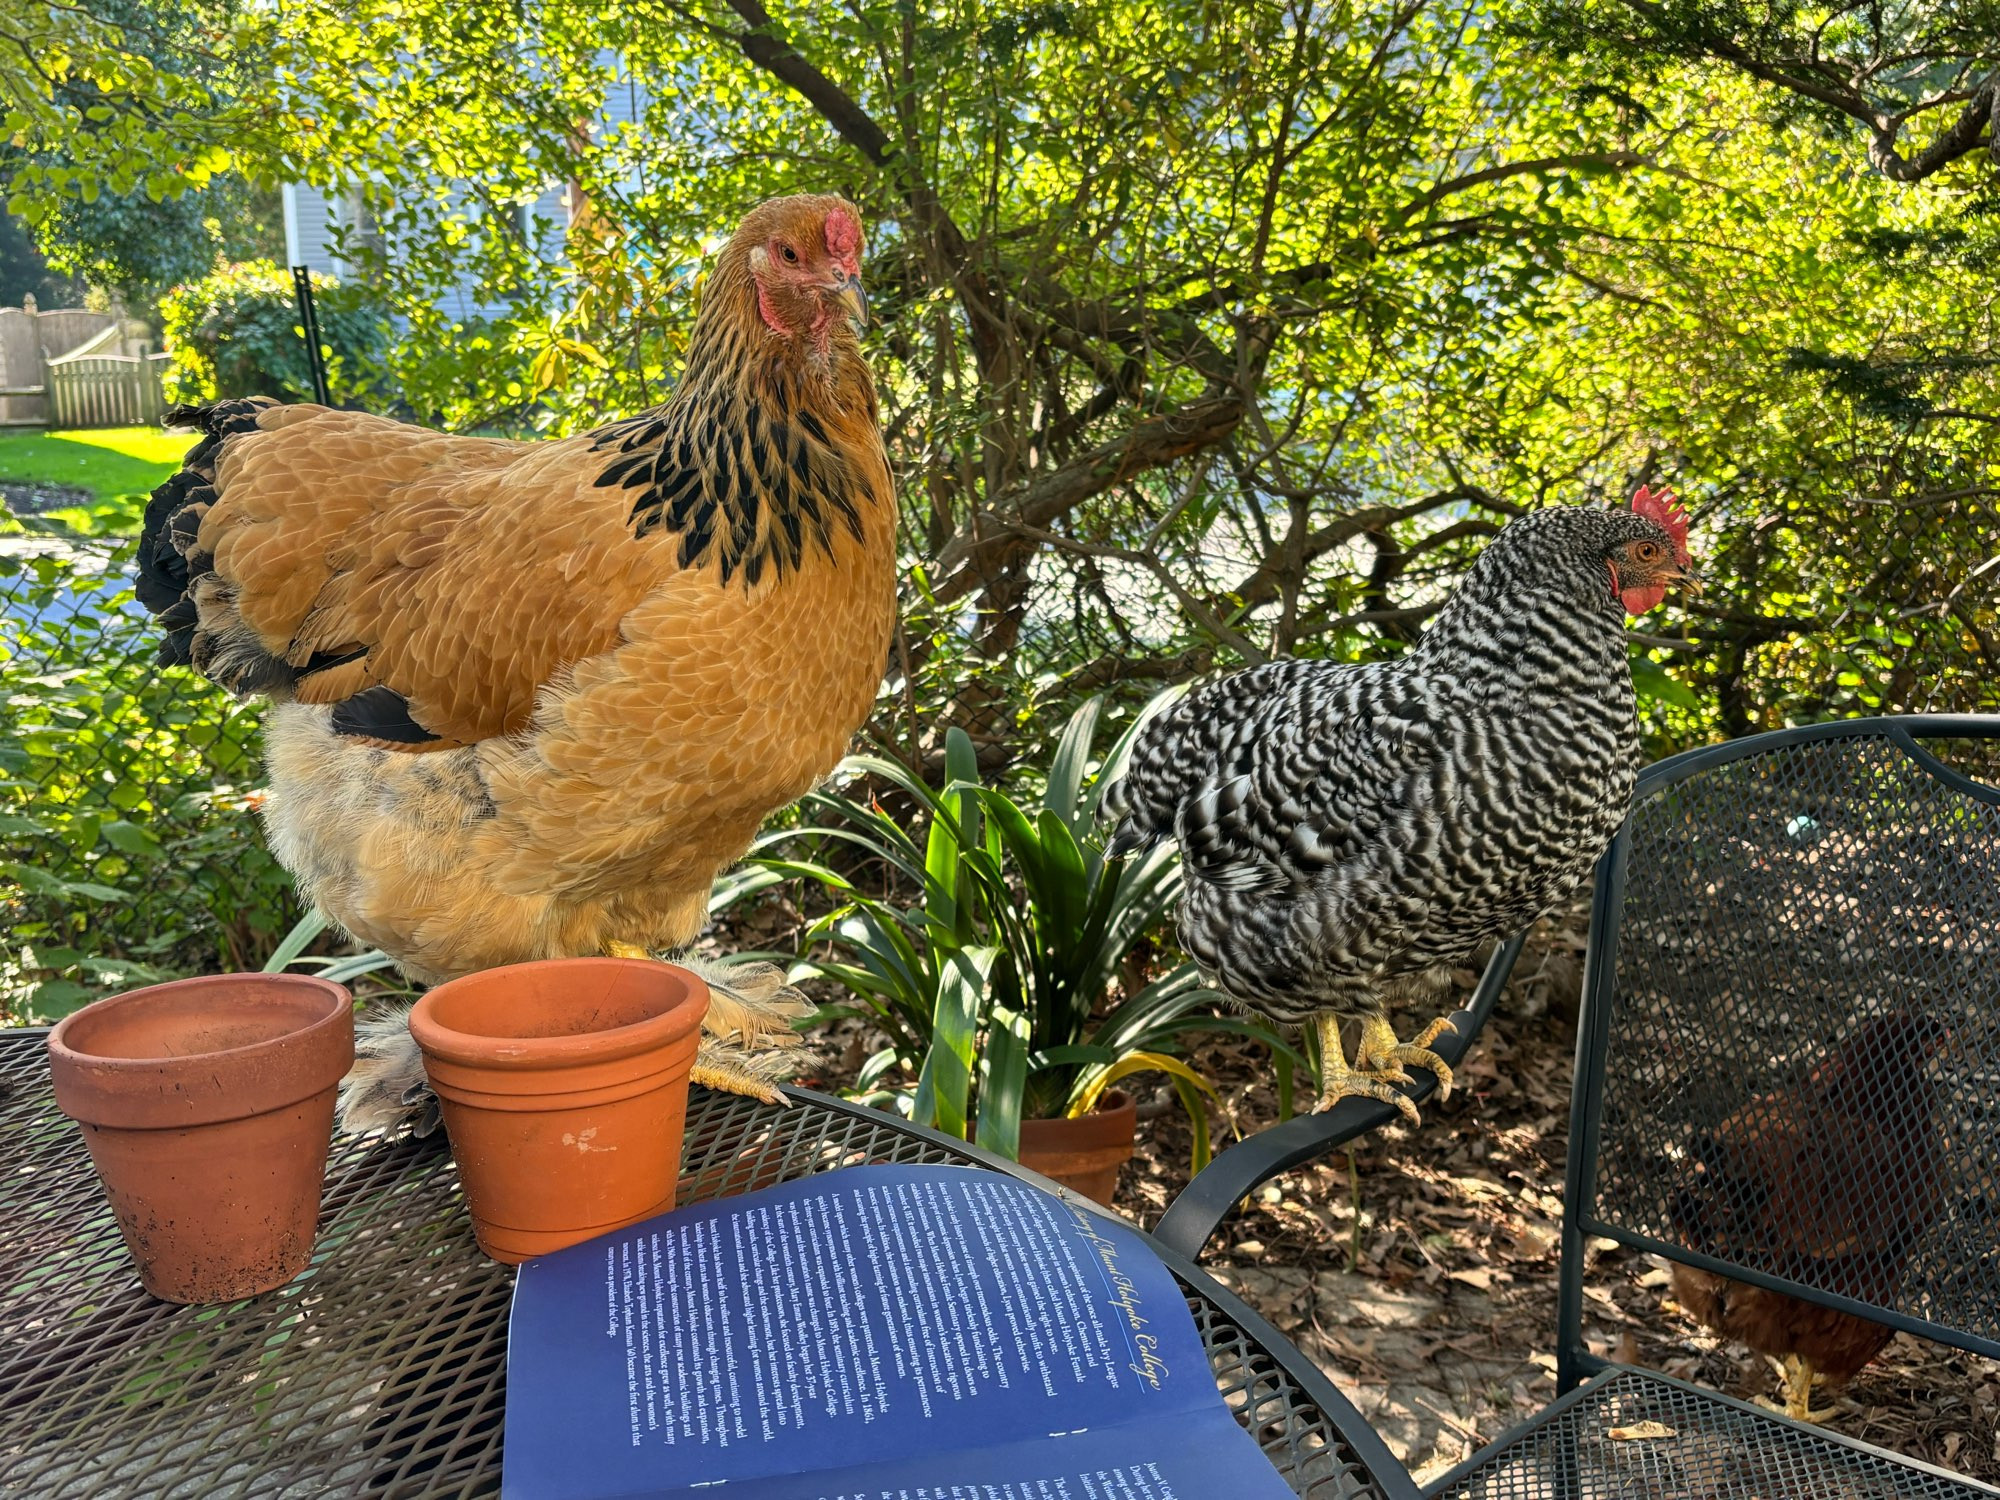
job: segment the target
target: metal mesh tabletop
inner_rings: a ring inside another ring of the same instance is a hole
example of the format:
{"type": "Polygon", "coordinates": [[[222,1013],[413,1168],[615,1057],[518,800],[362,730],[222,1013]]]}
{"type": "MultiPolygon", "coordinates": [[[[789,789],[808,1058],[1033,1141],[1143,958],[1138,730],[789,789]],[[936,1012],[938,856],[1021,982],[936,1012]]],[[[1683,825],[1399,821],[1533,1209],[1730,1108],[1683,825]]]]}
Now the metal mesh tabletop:
{"type": "MultiPolygon", "coordinates": [[[[0,1033],[0,1452],[0,1493],[55,1500],[359,1497],[474,1497],[499,1493],[507,1313],[514,1275],[477,1252],[442,1139],[336,1140],[312,1264],[280,1291],[219,1308],[180,1308],[151,1299],[140,1287],[74,1126],[57,1112],[49,1091],[42,1033],[0,1033]]],[[[1219,1389],[1296,1493],[1319,1500],[1385,1495],[1321,1409],[1340,1400],[1303,1358],[1194,1268],[1171,1260],[1208,1348],[1219,1389]]],[[[965,1162],[974,1158],[882,1115],[807,1096],[787,1110],[697,1089],[690,1104],[681,1201],[698,1202],[862,1162],[965,1162]]]]}
{"type": "Polygon", "coordinates": [[[1432,1492],[1440,1500],[1769,1500],[1992,1500],[1999,1491],[1826,1434],[1776,1422],[1756,1408],[1647,1372],[1617,1369],[1573,1394],[1439,1484],[1432,1492]],[[1665,1432],[1645,1437],[1648,1422],[1665,1432]]]}

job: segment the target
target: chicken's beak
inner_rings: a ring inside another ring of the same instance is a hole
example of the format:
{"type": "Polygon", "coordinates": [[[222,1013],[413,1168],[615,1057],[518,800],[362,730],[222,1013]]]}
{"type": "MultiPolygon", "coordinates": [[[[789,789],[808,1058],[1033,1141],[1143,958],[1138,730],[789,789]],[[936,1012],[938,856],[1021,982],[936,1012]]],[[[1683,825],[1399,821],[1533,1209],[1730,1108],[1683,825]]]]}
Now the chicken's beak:
{"type": "Polygon", "coordinates": [[[850,275],[830,287],[833,297],[845,310],[851,327],[858,333],[867,327],[869,320],[867,300],[859,275],[850,275]]]}
{"type": "Polygon", "coordinates": [[[1705,584],[1699,572],[1689,563],[1679,567],[1671,579],[1685,595],[1691,598],[1700,597],[1704,590],[1705,584]]]}

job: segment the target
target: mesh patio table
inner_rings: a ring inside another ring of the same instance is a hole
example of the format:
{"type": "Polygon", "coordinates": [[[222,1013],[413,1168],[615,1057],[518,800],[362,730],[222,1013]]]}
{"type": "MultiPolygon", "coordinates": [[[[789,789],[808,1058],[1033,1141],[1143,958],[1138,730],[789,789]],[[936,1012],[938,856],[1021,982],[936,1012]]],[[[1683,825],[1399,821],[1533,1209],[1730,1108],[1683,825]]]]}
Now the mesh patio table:
{"type": "MultiPolygon", "coordinates": [[[[443,1137],[337,1138],[327,1177],[318,1244],[310,1267],[282,1290],[222,1307],[180,1308],[154,1300],[140,1289],[75,1127],[57,1111],[49,1090],[44,1031],[0,1031],[0,1494],[46,1500],[476,1497],[499,1493],[507,1316],[514,1275],[476,1250],[443,1137]]],[[[1324,1500],[1406,1495],[1404,1472],[1323,1374],[1249,1309],[1181,1256],[1160,1251],[1181,1284],[1229,1406],[1298,1495],[1324,1500]]],[[[870,1162],[975,1164],[1049,1185],[1009,1163],[883,1114],[799,1090],[787,1109],[696,1088],[688,1118],[681,1202],[722,1197],[840,1167],[870,1162]]]]}

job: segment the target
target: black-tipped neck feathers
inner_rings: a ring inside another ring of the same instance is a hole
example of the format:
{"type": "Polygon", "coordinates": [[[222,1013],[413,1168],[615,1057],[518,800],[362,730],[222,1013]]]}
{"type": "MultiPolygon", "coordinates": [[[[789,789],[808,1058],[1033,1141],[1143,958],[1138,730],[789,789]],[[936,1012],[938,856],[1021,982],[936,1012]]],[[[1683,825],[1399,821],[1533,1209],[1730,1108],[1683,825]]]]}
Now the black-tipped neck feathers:
{"type": "Polygon", "coordinates": [[[746,587],[796,571],[813,552],[831,559],[838,530],[862,541],[868,482],[843,453],[836,437],[864,429],[870,441],[880,444],[874,384],[851,333],[840,328],[823,357],[808,340],[772,333],[757,316],[755,288],[740,245],[732,243],[719,259],[705,293],[681,383],[667,404],[594,432],[591,447],[610,456],[595,485],[632,491],[630,518],[637,537],[661,534],[661,545],[677,545],[680,566],[700,569],[714,559],[724,584],[739,576],[746,587]]]}

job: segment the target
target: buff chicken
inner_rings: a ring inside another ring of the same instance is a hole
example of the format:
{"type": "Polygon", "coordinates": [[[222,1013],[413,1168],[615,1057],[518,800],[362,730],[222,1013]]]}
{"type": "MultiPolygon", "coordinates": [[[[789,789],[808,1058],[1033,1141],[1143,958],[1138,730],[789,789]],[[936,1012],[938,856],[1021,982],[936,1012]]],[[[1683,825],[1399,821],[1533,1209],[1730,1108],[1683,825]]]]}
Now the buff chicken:
{"type": "Polygon", "coordinates": [[[1419,1113],[1401,1089],[1412,1067],[1431,1069],[1448,1098],[1452,1072],[1430,1047],[1448,1023],[1440,1017],[1404,1044],[1389,1019],[1392,1006],[1434,1000],[1448,972],[1488,939],[1507,938],[1565,899],[1591,869],[1626,815],[1641,758],[1625,620],[1659,605],[1672,585],[1693,582],[1685,513],[1670,493],[1639,490],[1630,509],[1550,507],[1515,518],[1489,543],[1414,648],[1397,660],[1360,664],[1281,659],[1196,689],[1143,730],[1106,807],[1122,820],[1109,848],[1114,855],[1176,839],[1186,875],[1179,924],[1183,944],[1229,998],[1286,1026],[1314,1026],[1322,1055],[1321,1110],[1350,1095],[1391,1103],[1414,1125],[1419,1113]],[[1350,1019],[1361,1027],[1350,1067],[1339,1028],[1350,1019]]]}
{"type": "MultiPolygon", "coordinates": [[[[1893,1305],[1908,1260],[1943,1210],[1943,1149],[1936,1125],[1937,1092],[1924,1073],[1948,1032],[1932,1018],[1899,1014],[1868,1020],[1801,1083],[1753,1099],[1687,1144],[1671,1200],[1670,1215],[1679,1243],[1707,1255],[1871,1304],[1893,1305]]],[[[1833,1413],[1812,1406],[1815,1384],[1836,1387],[1851,1379],[1891,1341],[1893,1331],[1879,1323],[1695,1267],[1672,1266],[1676,1297],[1686,1311],[1717,1334],[1743,1343],[1777,1367],[1785,1397],[1781,1409],[1795,1419],[1817,1423],[1833,1413]]]]}
{"type": "MultiPolygon", "coordinates": [[[[791,196],[757,206],[719,252],[705,285],[681,380],[665,405],[564,441],[461,437],[326,407],[231,399],[185,414],[205,435],[146,509],[137,594],[166,630],[162,662],[188,665],[235,694],[267,697],[268,840],[313,904],[421,983],[544,957],[677,952],[703,928],[713,877],[743,854],[762,820],[829,773],[868,714],[885,667],[894,614],[895,502],[871,373],[860,349],[862,228],[855,207],[834,196],[791,196]]],[[[774,1099],[796,1001],[769,970],[717,967],[698,1081],[774,1099]]],[[[424,1104],[420,1057],[399,1016],[368,1026],[342,1112],[352,1128],[391,1123],[424,1104]]]]}

